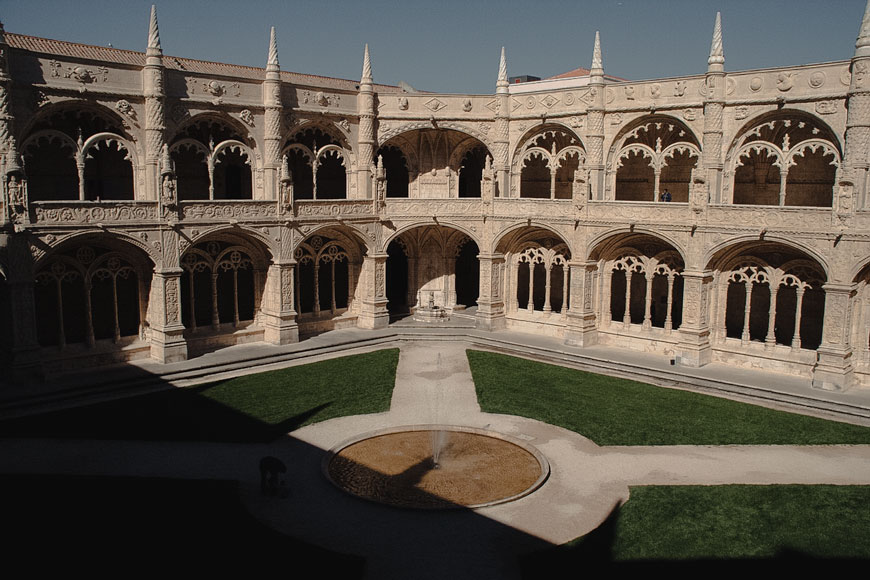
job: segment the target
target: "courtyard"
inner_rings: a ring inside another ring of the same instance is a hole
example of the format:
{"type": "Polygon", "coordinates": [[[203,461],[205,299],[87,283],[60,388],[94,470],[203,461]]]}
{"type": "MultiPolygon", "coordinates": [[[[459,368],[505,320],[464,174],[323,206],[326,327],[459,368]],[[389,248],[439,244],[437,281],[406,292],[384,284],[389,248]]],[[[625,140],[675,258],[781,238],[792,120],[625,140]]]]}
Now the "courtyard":
{"type": "MultiPolygon", "coordinates": [[[[317,355],[327,360],[255,374],[256,367],[211,374],[210,382],[133,397],[109,400],[2,422],[2,469],[9,512],[22,531],[14,545],[29,554],[28,532],[53,538],[69,527],[78,531],[59,545],[115,545],[92,562],[151,555],[154,564],[175,551],[183,565],[216,566],[218,561],[267,568],[275,550],[294,554],[300,565],[313,560],[344,577],[389,578],[519,578],[550,577],[557,568],[582,562],[620,567],[732,565],[801,566],[870,557],[860,539],[870,526],[865,507],[870,491],[870,428],[793,414],[678,389],[662,388],[479,350],[481,346],[417,330],[429,340],[391,340],[391,344],[363,346],[364,353],[334,359],[338,352],[317,355]],[[366,501],[340,491],[322,475],[321,465],[330,450],[359,435],[430,423],[475,428],[521,440],[541,452],[550,465],[550,476],[538,489],[516,501],[474,509],[431,511],[402,509],[366,501]],[[285,498],[261,494],[257,463],[262,456],[275,456],[286,464],[285,498]],[[141,539],[151,528],[170,539],[184,536],[192,549],[161,551],[118,538],[141,539]],[[195,553],[221,554],[221,559],[204,565],[195,553]]],[[[335,344],[353,331],[328,333],[335,344]]],[[[219,356],[228,359],[234,349],[224,349],[219,356]]]]}

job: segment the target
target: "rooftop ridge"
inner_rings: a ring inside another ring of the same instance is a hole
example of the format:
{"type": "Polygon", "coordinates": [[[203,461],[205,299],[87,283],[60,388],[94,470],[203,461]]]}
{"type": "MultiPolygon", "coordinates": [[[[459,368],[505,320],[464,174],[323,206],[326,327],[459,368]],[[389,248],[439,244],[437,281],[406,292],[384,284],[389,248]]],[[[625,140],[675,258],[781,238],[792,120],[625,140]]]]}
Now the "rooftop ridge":
{"type": "MultiPolygon", "coordinates": [[[[135,63],[128,59],[113,62],[144,66],[146,53],[141,51],[95,45],[10,32],[6,32],[7,42],[12,48],[37,51],[34,47],[25,46],[27,45],[19,40],[27,40],[36,41],[40,44],[49,43],[55,43],[62,46],[86,48],[109,54],[125,55],[135,57],[135,63]]],[[[261,67],[206,60],[163,54],[164,66],[176,70],[186,70],[177,66],[176,62],[181,63],[187,62],[224,67],[231,67],[251,71],[266,71],[265,67],[261,67]]],[[[345,82],[355,86],[359,84],[358,80],[291,71],[280,70],[282,76],[296,76],[345,82]]],[[[91,60],[95,60],[94,56],[59,53],[43,46],[39,51],[49,54],[63,56],[69,56],[91,60]]],[[[393,85],[374,83],[374,85],[389,88],[398,88],[393,85]]],[[[193,73],[204,74],[197,71],[186,71],[193,73]]]]}

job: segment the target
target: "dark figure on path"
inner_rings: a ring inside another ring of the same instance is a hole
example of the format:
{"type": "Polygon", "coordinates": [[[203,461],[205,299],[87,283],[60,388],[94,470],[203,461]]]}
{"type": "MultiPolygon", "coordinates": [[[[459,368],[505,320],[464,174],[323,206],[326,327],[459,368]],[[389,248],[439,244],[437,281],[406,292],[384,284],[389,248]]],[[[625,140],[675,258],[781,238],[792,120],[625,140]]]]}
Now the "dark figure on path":
{"type": "Polygon", "coordinates": [[[265,495],[278,495],[282,483],[279,478],[279,474],[283,474],[287,472],[286,466],[282,461],[275,457],[271,456],[265,456],[260,460],[261,492],[265,495]]]}

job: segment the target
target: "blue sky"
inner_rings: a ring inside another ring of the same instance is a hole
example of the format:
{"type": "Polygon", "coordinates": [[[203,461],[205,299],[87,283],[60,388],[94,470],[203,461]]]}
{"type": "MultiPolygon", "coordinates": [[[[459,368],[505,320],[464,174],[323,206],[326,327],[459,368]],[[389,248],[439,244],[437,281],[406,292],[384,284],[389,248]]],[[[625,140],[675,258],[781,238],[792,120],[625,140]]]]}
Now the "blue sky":
{"type": "MultiPolygon", "coordinates": [[[[393,84],[402,80],[424,91],[493,93],[500,47],[506,46],[509,75],[529,74],[545,77],[590,64],[595,29],[601,31],[606,73],[636,80],[700,73],[704,72],[716,10],[722,10],[727,71],[848,59],[852,55],[866,0],[603,0],[591,1],[541,0],[531,1],[451,0],[359,1],[179,0],[156,2],[164,54],[262,67],[266,60],[269,26],[276,26],[282,69],[358,80],[364,43],[370,43],[375,81],[393,84]]],[[[84,2],[65,0],[0,0],[0,16],[7,31],[65,40],[144,51],[151,0],[91,0],[84,2]]]]}

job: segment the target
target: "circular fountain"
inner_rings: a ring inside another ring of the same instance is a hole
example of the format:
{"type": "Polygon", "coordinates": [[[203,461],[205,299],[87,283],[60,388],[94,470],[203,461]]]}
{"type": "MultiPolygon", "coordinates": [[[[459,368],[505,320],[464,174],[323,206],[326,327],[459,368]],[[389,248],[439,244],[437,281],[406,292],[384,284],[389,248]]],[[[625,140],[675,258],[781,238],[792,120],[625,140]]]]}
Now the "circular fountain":
{"type": "Polygon", "coordinates": [[[341,489],[364,499],[400,507],[427,509],[474,508],[516,500],[532,492],[542,485],[549,475],[549,464],[542,454],[530,445],[498,433],[466,427],[424,425],[397,428],[364,435],[339,445],[324,457],[323,470],[328,479],[341,489]]]}

